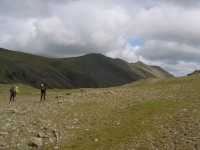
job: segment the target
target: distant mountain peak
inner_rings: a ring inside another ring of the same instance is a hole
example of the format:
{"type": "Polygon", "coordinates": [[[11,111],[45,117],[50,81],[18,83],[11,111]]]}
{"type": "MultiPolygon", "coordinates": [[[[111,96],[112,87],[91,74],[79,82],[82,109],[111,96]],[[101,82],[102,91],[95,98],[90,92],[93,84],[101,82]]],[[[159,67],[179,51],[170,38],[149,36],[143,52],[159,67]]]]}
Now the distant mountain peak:
{"type": "Polygon", "coordinates": [[[136,64],[145,64],[141,61],[137,61],[136,64]]]}

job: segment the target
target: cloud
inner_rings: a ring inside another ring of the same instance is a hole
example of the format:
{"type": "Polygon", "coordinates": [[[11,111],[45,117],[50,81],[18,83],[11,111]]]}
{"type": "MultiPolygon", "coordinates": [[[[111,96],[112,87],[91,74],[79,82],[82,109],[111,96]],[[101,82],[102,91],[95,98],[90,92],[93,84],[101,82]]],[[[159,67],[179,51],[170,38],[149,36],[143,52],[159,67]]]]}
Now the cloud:
{"type": "Polygon", "coordinates": [[[187,11],[187,10],[174,7],[169,8],[167,7],[164,7],[160,8],[154,8],[150,10],[146,11],[141,11],[136,18],[137,22],[133,24],[133,28],[135,28],[135,33],[139,36],[141,36],[146,39],[155,39],[172,40],[182,42],[187,42],[193,44],[195,41],[195,44],[200,42],[199,41],[200,35],[200,31],[194,29],[197,29],[199,24],[200,24],[200,20],[197,16],[200,12],[199,10],[191,11],[187,11]]]}
{"type": "Polygon", "coordinates": [[[145,57],[143,58],[153,61],[167,61],[169,64],[171,61],[171,64],[176,64],[181,61],[195,62],[199,62],[198,61],[200,57],[200,53],[199,49],[189,46],[191,45],[177,43],[175,42],[157,41],[149,41],[135,53],[139,56],[145,57]]]}
{"type": "Polygon", "coordinates": [[[53,17],[39,20],[34,23],[35,29],[35,39],[37,39],[38,43],[43,43],[42,49],[48,49],[48,53],[54,52],[52,53],[59,52],[64,56],[63,53],[70,54],[82,54],[89,53],[97,51],[98,52],[104,53],[109,50],[118,48],[123,42],[121,36],[121,30],[118,28],[123,28],[127,19],[125,15],[124,16],[125,11],[121,8],[117,8],[119,7],[113,9],[103,8],[103,5],[98,7],[99,8],[94,7],[94,4],[84,2],[80,2],[77,4],[73,4],[65,6],[60,6],[60,9],[55,13],[53,17]],[[84,19],[79,18],[81,13],[81,15],[84,19]]]}
{"type": "Polygon", "coordinates": [[[16,1],[10,0],[1,0],[0,3],[0,12],[2,16],[6,16],[18,18],[24,19],[27,18],[41,18],[48,17],[52,15],[57,6],[64,5],[74,1],[76,0],[14,0],[16,1]]]}
{"type": "Polygon", "coordinates": [[[116,57],[121,58],[130,62],[141,60],[149,64],[159,64],[165,69],[179,75],[191,70],[188,68],[196,69],[200,66],[198,62],[200,45],[200,29],[199,31],[200,22],[199,13],[200,15],[199,2],[195,0],[188,1],[184,0],[140,0],[142,1],[130,0],[125,1],[117,0],[93,0],[95,1],[83,0],[19,0],[14,1],[8,0],[0,0],[0,47],[27,52],[52,57],[65,57],[76,56],[91,53],[101,53],[111,57],[116,57]],[[186,71],[180,71],[179,67],[186,71]],[[176,73],[175,65],[177,69],[176,73]]]}
{"type": "Polygon", "coordinates": [[[192,8],[198,8],[200,3],[199,0],[189,0],[191,1],[185,0],[140,0],[140,4],[141,2],[144,7],[144,5],[149,6],[168,5],[179,7],[192,8]]]}
{"type": "Polygon", "coordinates": [[[197,8],[199,6],[200,2],[197,0],[189,0],[191,1],[185,0],[163,0],[165,1],[159,0],[161,1],[165,3],[165,2],[168,3],[174,4],[186,7],[186,8],[191,7],[196,7],[197,8]]]}

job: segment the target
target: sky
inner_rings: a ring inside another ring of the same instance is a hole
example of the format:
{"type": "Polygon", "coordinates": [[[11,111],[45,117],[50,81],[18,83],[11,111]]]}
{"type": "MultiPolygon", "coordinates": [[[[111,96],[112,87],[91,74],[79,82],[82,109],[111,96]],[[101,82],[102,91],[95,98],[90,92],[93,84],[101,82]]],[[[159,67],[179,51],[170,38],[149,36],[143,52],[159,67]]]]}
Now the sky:
{"type": "Polygon", "coordinates": [[[131,63],[142,61],[147,64],[160,66],[175,76],[183,76],[196,70],[200,69],[200,1],[198,0],[108,0],[19,0],[0,0],[0,47],[12,50],[50,57],[60,58],[81,56],[90,53],[100,53],[112,58],[119,58],[131,63]]]}

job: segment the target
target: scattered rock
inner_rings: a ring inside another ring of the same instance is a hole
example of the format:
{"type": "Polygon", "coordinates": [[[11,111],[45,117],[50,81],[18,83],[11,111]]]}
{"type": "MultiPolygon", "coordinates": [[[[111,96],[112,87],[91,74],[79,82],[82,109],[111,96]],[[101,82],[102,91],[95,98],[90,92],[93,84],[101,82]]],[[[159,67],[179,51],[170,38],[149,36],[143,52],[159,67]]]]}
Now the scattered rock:
{"type": "Polygon", "coordinates": [[[54,143],[54,139],[53,138],[49,138],[49,142],[52,143],[54,143]]]}
{"type": "Polygon", "coordinates": [[[32,137],[30,140],[31,141],[33,145],[40,146],[44,145],[43,144],[43,139],[41,138],[32,137]]]}
{"type": "Polygon", "coordinates": [[[60,147],[56,145],[56,146],[53,147],[56,149],[58,149],[60,147]]]}
{"type": "Polygon", "coordinates": [[[10,109],[10,112],[13,113],[18,113],[18,110],[16,109],[10,109]]]}
{"type": "Polygon", "coordinates": [[[60,94],[55,97],[57,98],[61,98],[63,96],[60,94]]]}
{"type": "Polygon", "coordinates": [[[38,137],[43,138],[44,136],[45,135],[41,132],[38,132],[38,137]]]}
{"type": "Polygon", "coordinates": [[[10,133],[4,132],[0,132],[0,136],[4,135],[8,135],[10,133]]]}
{"type": "Polygon", "coordinates": [[[57,132],[54,128],[53,131],[55,137],[57,143],[58,141],[59,135],[58,130],[57,132]]]}

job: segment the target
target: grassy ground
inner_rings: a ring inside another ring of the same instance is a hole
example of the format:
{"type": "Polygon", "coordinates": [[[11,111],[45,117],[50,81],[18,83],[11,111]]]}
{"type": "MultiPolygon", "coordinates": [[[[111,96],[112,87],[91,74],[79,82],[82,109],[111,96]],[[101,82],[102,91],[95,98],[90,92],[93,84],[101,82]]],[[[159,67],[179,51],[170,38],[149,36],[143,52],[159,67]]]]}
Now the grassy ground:
{"type": "Polygon", "coordinates": [[[61,149],[78,150],[82,149],[87,150],[92,149],[104,150],[108,149],[121,150],[144,150],[148,149],[151,150],[157,149],[176,150],[181,150],[200,149],[200,89],[200,75],[185,77],[160,80],[154,79],[144,80],[127,85],[119,87],[100,89],[52,90],[47,90],[47,100],[39,103],[40,91],[24,85],[18,85],[21,92],[18,96],[16,102],[8,103],[9,96],[8,93],[10,85],[1,85],[0,90],[0,132],[7,133],[0,136],[0,147],[4,149],[33,149],[37,147],[30,146],[30,137],[37,137],[39,132],[44,133],[43,141],[43,145],[39,148],[44,149],[61,149]]]}

